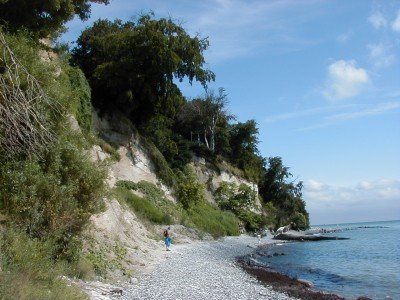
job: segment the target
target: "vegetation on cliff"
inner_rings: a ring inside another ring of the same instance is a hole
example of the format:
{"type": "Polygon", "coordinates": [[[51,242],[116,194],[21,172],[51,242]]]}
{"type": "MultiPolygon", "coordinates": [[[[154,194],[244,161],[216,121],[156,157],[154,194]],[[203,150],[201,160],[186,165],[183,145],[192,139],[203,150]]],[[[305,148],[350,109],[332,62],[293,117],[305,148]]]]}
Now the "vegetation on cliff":
{"type": "MultiPolygon", "coordinates": [[[[302,184],[289,181],[291,175],[280,158],[263,158],[258,151],[258,128],[254,119],[239,123],[229,111],[227,95],[223,88],[216,92],[207,89],[207,85],[216,75],[208,69],[203,55],[209,45],[207,38],[193,37],[171,19],[157,19],[150,13],[130,22],[99,20],[91,27],[83,31],[71,53],[62,50],[56,55],[37,38],[57,35],[64,23],[76,14],[83,19],[88,17],[91,2],[107,3],[108,1],[69,0],[36,2],[0,0],[0,19],[4,27],[0,28],[0,229],[0,298],[53,299],[60,295],[73,299],[82,297],[80,293],[62,284],[58,274],[82,275],[82,266],[80,233],[92,214],[101,210],[105,189],[106,170],[88,159],[87,152],[94,140],[91,130],[91,110],[92,104],[103,115],[121,114],[127,118],[148,151],[161,181],[173,189],[178,201],[175,205],[167,202],[157,187],[144,183],[119,182],[113,193],[134,209],[141,217],[154,223],[174,222],[201,229],[216,236],[239,234],[239,221],[250,231],[269,225],[278,226],[291,223],[298,229],[308,228],[309,222],[301,192],[302,184]],[[209,165],[215,168],[227,163],[240,171],[242,175],[260,186],[259,196],[249,186],[222,184],[214,194],[218,207],[207,202],[204,196],[205,186],[199,182],[188,164],[192,161],[193,155],[204,157],[209,165]],[[193,99],[186,99],[179,88],[179,81],[199,82],[205,89],[204,96],[193,99]],[[72,115],[78,122],[81,130],[73,130],[69,124],[72,115]],[[14,288],[21,282],[24,295],[14,288]],[[256,212],[255,203],[261,201],[261,211],[256,212]],[[134,195],[132,189],[141,192],[145,197],[134,195]]],[[[104,143],[110,150],[118,158],[111,146],[104,143]]]]}
{"type": "MultiPolygon", "coordinates": [[[[99,20],[82,32],[72,53],[72,62],[82,68],[92,88],[92,103],[103,114],[112,114],[117,112],[126,116],[143,136],[157,147],[169,165],[158,169],[160,173],[171,168],[177,174],[183,170],[194,154],[206,158],[211,164],[215,165],[224,160],[242,170],[245,177],[264,187],[259,190],[265,216],[277,211],[279,215],[275,218],[269,218],[277,227],[292,222],[296,228],[304,229],[308,227],[308,215],[301,197],[302,184],[285,184],[283,179],[288,179],[289,173],[283,174],[283,178],[270,176],[278,166],[272,161],[279,161],[284,170],[281,158],[272,158],[268,160],[261,156],[258,149],[258,129],[255,121],[235,122],[235,118],[229,111],[226,91],[222,88],[216,93],[207,89],[207,84],[216,77],[210,70],[206,69],[203,53],[208,47],[208,40],[197,36],[192,37],[171,19],[155,19],[153,14],[146,14],[131,22],[99,20]],[[204,96],[196,99],[186,99],[180,91],[178,82],[186,79],[191,83],[195,80],[201,83],[206,89],[204,96]],[[270,193],[273,188],[279,189],[279,193],[270,193]]],[[[174,176],[171,172],[170,176],[161,175],[169,180],[165,183],[176,190],[178,197],[185,208],[189,207],[188,202],[198,202],[199,195],[194,194],[185,184],[185,176],[174,176]]],[[[224,204],[220,207],[231,211],[247,219],[250,213],[238,210],[224,204]]],[[[244,222],[258,226],[265,225],[264,222],[244,222]]]]}
{"type": "Polygon", "coordinates": [[[14,35],[6,34],[1,31],[2,42],[0,46],[0,52],[8,54],[0,57],[0,63],[3,71],[0,75],[2,84],[0,95],[1,127],[0,138],[2,142],[0,150],[0,232],[1,236],[0,267],[0,298],[5,299],[15,298],[22,299],[54,299],[64,294],[71,299],[82,297],[80,293],[63,285],[58,275],[64,273],[77,274],[80,259],[81,243],[79,234],[91,215],[101,209],[104,192],[105,170],[89,161],[85,151],[90,145],[82,133],[72,131],[68,123],[68,116],[74,115],[87,133],[91,117],[87,110],[90,105],[90,94],[87,83],[80,70],[68,65],[67,61],[58,60],[51,63],[44,62],[40,56],[45,52],[40,44],[23,32],[14,35]],[[10,142],[9,135],[20,133],[15,142],[21,144],[11,152],[7,147],[10,142]],[[44,132],[52,138],[44,140],[36,137],[44,132]],[[13,102],[7,102],[9,95],[14,95],[13,102]],[[14,109],[17,104],[25,109],[14,109]]]}

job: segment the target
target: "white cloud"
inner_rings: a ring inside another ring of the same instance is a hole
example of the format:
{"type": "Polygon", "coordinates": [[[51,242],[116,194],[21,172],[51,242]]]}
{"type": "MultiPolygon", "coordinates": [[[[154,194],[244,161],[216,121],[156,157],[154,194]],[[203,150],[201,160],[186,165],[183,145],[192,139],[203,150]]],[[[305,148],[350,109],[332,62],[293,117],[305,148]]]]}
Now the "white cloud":
{"type": "Polygon", "coordinates": [[[313,224],[327,224],[332,223],[382,220],[397,219],[400,217],[400,180],[385,180],[367,181],[363,181],[353,186],[334,186],[323,183],[316,180],[309,180],[304,183],[304,198],[313,224]]]}
{"type": "Polygon", "coordinates": [[[399,32],[400,32],[400,9],[397,13],[397,15],[396,19],[392,22],[391,26],[394,31],[399,32]]]}
{"type": "Polygon", "coordinates": [[[388,22],[386,18],[381,11],[375,11],[369,16],[368,20],[372,25],[373,27],[377,29],[386,27],[388,24],[388,22]]]}
{"type": "Polygon", "coordinates": [[[359,119],[374,116],[383,115],[391,113],[398,113],[400,110],[400,102],[386,102],[384,103],[379,103],[375,105],[356,105],[352,104],[340,106],[335,106],[332,108],[343,109],[348,110],[344,112],[327,115],[324,116],[319,123],[309,126],[300,128],[295,131],[307,131],[326,127],[334,125],[338,123],[355,119],[359,119]]]}
{"type": "Polygon", "coordinates": [[[323,94],[328,100],[335,101],[353,97],[358,95],[369,81],[369,76],[366,70],[362,68],[357,68],[354,60],[347,61],[343,60],[339,60],[331,64],[328,68],[328,77],[325,90],[324,89],[323,94]]]}
{"type": "Polygon", "coordinates": [[[396,60],[396,56],[393,53],[390,45],[389,45],[381,43],[377,44],[371,44],[366,47],[370,50],[369,57],[369,59],[373,64],[375,67],[379,68],[391,66],[396,60]]]}
{"type": "Polygon", "coordinates": [[[175,6],[173,12],[166,4],[163,8],[163,13],[173,14],[174,18],[186,21],[184,24],[191,33],[199,32],[202,36],[209,36],[210,42],[210,47],[206,54],[207,60],[211,63],[233,58],[253,55],[263,51],[279,52],[286,51],[295,51],[312,45],[316,42],[297,32],[300,27],[320,11],[309,9],[321,0],[305,1],[289,0],[258,1],[224,0],[205,0],[197,2],[189,11],[185,6],[183,0],[181,6],[175,6]]]}
{"type": "Polygon", "coordinates": [[[326,118],[326,120],[333,121],[344,121],[354,119],[377,115],[380,115],[400,109],[400,102],[388,102],[390,103],[385,103],[379,104],[373,107],[371,107],[361,110],[349,112],[338,114],[332,115],[326,118]]]}
{"type": "Polygon", "coordinates": [[[264,120],[264,122],[271,123],[282,121],[299,118],[325,114],[335,110],[335,111],[340,110],[359,107],[359,105],[357,104],[347,104],[345,105],[341,105],[316,107],[302,110],[298,110],[291,112],[284,113],[273,115],[267,116],[264,120]]]}

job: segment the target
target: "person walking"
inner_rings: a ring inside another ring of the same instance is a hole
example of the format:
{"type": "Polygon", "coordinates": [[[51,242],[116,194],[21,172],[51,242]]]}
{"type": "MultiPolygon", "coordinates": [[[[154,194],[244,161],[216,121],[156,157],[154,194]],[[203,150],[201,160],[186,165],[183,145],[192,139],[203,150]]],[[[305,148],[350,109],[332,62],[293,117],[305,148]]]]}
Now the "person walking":
{"type": "Polygon", "coordinates": [[[169,250],[171,243],[170,230],[170,226],[168,226],[166,230],[165,228],[163,235],[164,235],[165,247],[166,245],[166,251],[170,251],[170,248],[169,250]]]}

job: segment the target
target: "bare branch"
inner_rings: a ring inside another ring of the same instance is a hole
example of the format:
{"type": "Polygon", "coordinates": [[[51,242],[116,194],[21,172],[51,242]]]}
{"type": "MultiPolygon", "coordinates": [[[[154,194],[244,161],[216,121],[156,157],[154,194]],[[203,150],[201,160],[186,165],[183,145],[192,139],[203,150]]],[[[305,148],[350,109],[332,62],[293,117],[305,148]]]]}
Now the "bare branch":
{"type": "Polygon", "coordinates": [[[10,48],[1,32],[0,33],[0,115],[0,152],[7,157],[23,154],[30,156],[34,154],[39,154],[55,137],[54,132],[50,129],[48,117],[46,113],[46,109],[54,113],[60,113],[61,110],[55,102],[51,101],[41,87],[39,83],[24,67],[18,60],[10,48]]]}

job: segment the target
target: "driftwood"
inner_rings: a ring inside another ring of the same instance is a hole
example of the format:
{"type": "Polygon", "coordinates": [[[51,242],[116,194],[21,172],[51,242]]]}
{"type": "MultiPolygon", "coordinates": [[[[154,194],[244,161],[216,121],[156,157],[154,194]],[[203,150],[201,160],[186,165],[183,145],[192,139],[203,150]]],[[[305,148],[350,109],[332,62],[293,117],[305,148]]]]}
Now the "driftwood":
{"type": "Polygon", "coordinates": [[[54,140],[54,134],[50,128],[49,113],[59,113],[60,111],[56,103],[50,99],[42,89],[40,84],[25,68],[18,60],[10,48],[1,32],[0,33],[0,151],[3,156],[11,157],[15,155],[24,154],[30,156],[33,154],[37,154],[52,141],[54,140]]]}
{"type": "Polygon", "coordinates": [[[282,233],[275,236],[274,235],[274,239],[281,240],[303,241],[312,241],[331,240],[346,240],[350,238],[348,238],[333,236],[310,235],[300,234],[286,233],[282,233]]]}

